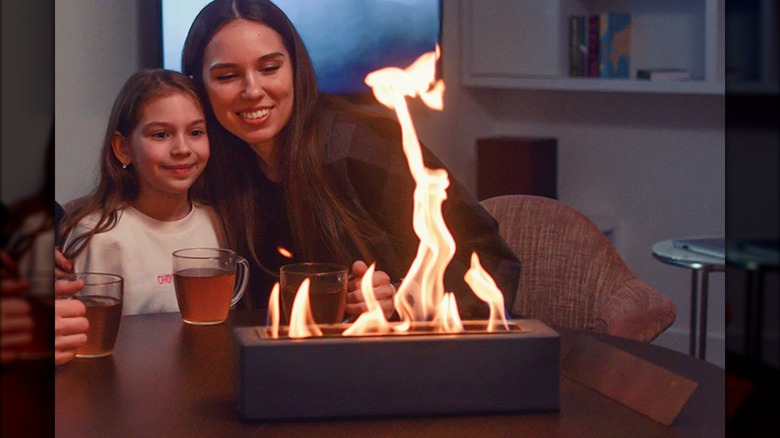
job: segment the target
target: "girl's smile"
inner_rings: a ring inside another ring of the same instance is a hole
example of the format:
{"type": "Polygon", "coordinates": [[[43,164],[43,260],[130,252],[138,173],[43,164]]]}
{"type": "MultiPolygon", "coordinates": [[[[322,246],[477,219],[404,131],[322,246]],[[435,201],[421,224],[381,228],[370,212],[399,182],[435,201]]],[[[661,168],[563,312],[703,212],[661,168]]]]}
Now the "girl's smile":
{"type": "Polygon", "coordinates": [[[196,170],[196,164],[190,164],[188,165],[163,166],[161,166],[165,169],[175,174],[185,176],[192,171],[196,170]]]}

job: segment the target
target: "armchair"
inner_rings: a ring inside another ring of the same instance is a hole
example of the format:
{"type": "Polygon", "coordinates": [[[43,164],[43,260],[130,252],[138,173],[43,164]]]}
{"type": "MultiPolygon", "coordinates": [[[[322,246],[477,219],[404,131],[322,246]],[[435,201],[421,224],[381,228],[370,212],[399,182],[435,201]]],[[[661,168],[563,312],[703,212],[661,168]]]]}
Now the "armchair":
{"type": "Polygon", "coordinates": [[[599,228],[586,217],[573,208],[553,199],[528,195],[504,195],[480,201],[482,205],[498,221],[500,233],[523,263],[512,313],[540,320],[550,325],[594,331],[649,343],[671,325],[676,318],[676,308],[671,300],[636,276],[625,263],[599,228]]]}

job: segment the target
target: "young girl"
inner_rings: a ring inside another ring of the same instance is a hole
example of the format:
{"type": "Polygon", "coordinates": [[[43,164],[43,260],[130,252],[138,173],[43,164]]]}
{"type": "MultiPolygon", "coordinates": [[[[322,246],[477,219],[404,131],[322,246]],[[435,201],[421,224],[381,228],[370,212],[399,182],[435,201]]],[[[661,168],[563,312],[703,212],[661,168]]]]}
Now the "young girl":
{"type": "Polygon", "coordinates": [[[178,311],[172,275],[172,251],[188,247],[219,247],[222,239],[219,222],[211,209],[193,202],[189,196],[189,189],[196,181],[206,165],[210,153],[203,107],[189,78],[177,72],[158,69],[137,72],[128,79],[115,101],[104,139],[100,169],[100,182],[95,191],[65,216],[60,232],[66,239],[63,246],[64,255],[73,261],[74,272],[92,271],[118,274],[124,278],[123,315],[178,311]]]}

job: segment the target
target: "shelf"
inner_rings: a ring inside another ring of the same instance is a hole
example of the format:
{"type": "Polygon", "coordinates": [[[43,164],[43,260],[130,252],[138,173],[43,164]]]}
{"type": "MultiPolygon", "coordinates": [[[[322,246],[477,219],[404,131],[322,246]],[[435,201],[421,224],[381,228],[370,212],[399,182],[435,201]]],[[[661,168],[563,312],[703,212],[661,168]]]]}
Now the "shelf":
{"type": "Polygon", "coordinates": [[[725,0],[519,0],[462,0],[461,16],[463,20],[462,49],[462,82],[464,86],[489,88],[675,94],[702,94],[721,95],[725,93],[725,0]],[[637,69],[656,68],[684,68],[691,72],[692,80],[677,82],[648,81],[633,79],[610,79],[571,77],[569,71],[569,18],[574,15],[587,15],[600,12],[628,12],[632,15],[630,76],[635,79],[637,69]]]}
{"type": "Polygon", "coordinates": [[[575,78],[568,77],[550,78],[539,79],[533,78],[499,76],[473,76],[463,79],[463,85],[468,87],[516,89],[579,91],[622,92],[645,93],[692,94],[724,94],[725,86],[724,82],[714,83],[696,80],[673,82],[656,82],[628,79],[575,78]]]}

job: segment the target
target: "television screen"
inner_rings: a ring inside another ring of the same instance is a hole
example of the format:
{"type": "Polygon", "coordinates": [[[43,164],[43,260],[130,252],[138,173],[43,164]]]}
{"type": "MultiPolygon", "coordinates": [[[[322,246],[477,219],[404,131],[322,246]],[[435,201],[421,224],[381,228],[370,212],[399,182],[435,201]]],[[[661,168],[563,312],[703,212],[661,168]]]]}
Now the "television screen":
{"type": "MultiPolygon", "coordinates": [[[[423,53],[433,51],[439,42],[441,22],[440,13],[440,0],[274,0],[275,4],[283,10],[294,24],[306,46],[315,68],[320,90],[336,94],[358,94],[371,92],[364,82],[365,76],[370,72],[384,67],[393,66],[405,68],[423,53]]],[[[189,28],[195,16],[211,0],[161,0],[162,40],[163,68],[180,71],[181,51],[189,28]]]]}

